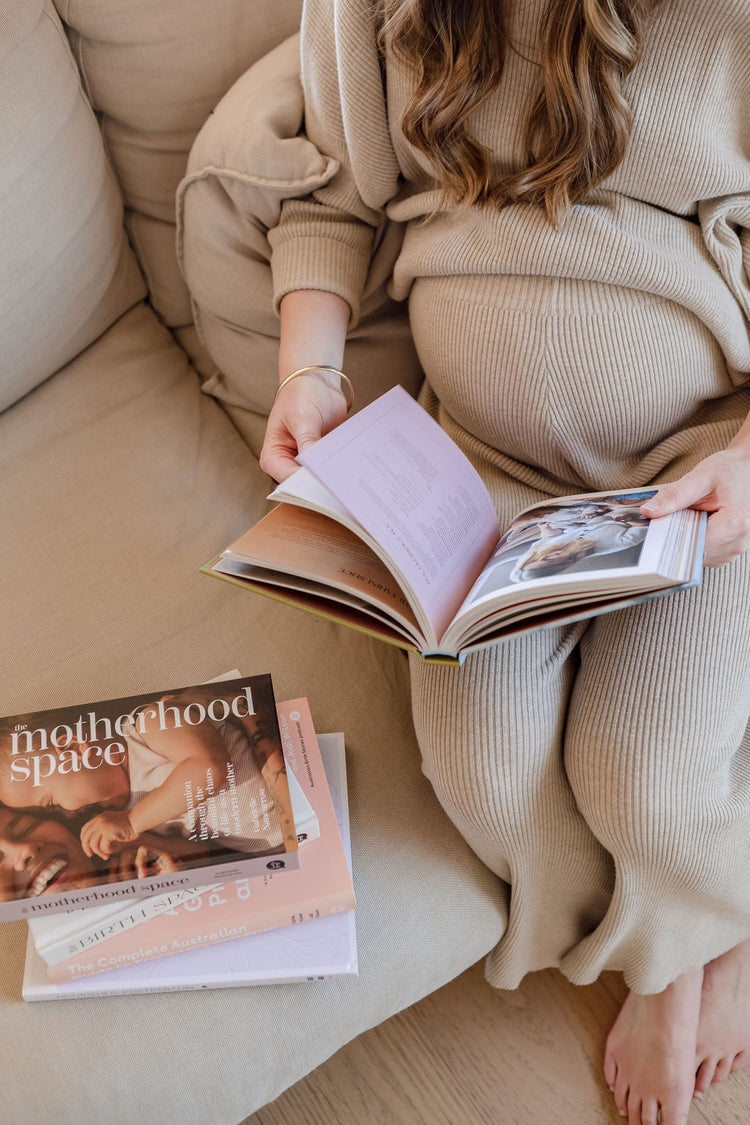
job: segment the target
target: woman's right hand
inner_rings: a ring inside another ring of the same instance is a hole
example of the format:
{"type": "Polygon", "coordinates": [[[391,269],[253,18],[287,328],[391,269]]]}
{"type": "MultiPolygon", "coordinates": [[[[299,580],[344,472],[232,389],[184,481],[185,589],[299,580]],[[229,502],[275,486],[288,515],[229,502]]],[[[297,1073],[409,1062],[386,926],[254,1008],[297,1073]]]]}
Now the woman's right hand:
{"type": "Polygon", "coordinates": [[[350,305],[335,293],[319,290],[294,290],[285,294],[280,303],[279,375],[281,379],[306,365],[333,364],[332,369],[311,371],[290,380],[278,393],[269,416],[264,444],[260,456],[261,468],[280,483],[298,469],[295,456],[341,423],[346,418],[347,402],[337,370],[341,367],[350,312],[350,305]]]}
{"type": "Polygon", "coordinates": [[[283,481],[299,468],[296,456],[346,419],[347,401],[337,374],[321,371],[302,374],[291,381],[280,391],[269,416],[264,443],[260,456],[260,467],[278,482],[283,481]]]}

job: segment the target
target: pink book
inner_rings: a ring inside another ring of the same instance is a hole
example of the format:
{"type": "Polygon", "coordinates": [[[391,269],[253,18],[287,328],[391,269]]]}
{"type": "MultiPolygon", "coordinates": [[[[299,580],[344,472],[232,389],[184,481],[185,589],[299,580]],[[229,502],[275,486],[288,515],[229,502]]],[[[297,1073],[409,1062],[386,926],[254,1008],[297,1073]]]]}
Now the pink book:
{"type": "Polygon", "coordinates": [[[320,837],[307,842],[301,851],[302,867],[227,883],[95,946],[46,970],[50,982],[59,983],[160,957],[355,909],[355,898],[351,876],[306,698],[278,703],[279,723],[287,767],[292,770],[319,819],[320,837]]]}

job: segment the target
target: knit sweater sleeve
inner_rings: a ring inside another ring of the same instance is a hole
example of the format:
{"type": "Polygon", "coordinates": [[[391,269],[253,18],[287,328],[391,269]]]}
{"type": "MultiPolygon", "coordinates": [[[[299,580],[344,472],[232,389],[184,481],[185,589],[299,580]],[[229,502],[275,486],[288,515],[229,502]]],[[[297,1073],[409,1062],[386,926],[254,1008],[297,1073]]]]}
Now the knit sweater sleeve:
{"type": "Polygon", "coordinates": [[[350,328],[356,323],[376,232],[385,219],[385,206],[400,187],[400,172],[389,132],[381,63],[377,46],[372,4],[367,0],[304,0],[301,35],[301,69],[305,103],[305,133],[319,150],[339,163],[337,172],[326,185],[305,198],[285,200],[278,225],[270,233],[275,309],[285,294],[295,289],[318,289],[336,293],[349,303],[351,310],[350,328]]]}

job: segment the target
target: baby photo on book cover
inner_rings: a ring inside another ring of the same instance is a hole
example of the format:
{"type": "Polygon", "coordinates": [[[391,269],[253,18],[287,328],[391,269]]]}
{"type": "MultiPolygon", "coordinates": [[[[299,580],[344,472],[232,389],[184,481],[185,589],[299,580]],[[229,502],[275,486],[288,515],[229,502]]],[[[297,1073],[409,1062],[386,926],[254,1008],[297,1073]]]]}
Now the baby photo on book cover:
{"type": "Polygon", "coordinates": [[[255,874],[247,865],[252,859],[274,869],[298,866],[297,840],[270,676],[259,676],[0,719],[0,903],[44,901],[9,915],[0,910],[0,917],[30,915],[42,909],[87,905],[139,891],[149,893],[155,888],[145,880],[159,878],[159,890],[191,880],[178,874],[214,866],[240,862],[236,874],[255,874]],[[69,892],[98,887],[111,889],[69,897],[69,892]]]}

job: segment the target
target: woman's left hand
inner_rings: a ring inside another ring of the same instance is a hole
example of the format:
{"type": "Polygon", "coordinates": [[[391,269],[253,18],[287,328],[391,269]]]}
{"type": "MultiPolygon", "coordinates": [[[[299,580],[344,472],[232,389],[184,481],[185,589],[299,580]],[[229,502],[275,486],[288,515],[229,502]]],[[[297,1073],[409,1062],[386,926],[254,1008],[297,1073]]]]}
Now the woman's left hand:
{"type": "Polygon", "coordinates": [[[641,507],[641,511],[650,518],[662,517],[687,507],[709,512],[704,559],[706,566],[721,566],[729,562],[750,547],[750,449],[745,442],[712,455],[702,461],[691,471],[675,482],[663,485],[655,496],[641,507]]]}

